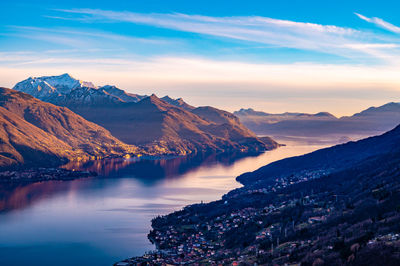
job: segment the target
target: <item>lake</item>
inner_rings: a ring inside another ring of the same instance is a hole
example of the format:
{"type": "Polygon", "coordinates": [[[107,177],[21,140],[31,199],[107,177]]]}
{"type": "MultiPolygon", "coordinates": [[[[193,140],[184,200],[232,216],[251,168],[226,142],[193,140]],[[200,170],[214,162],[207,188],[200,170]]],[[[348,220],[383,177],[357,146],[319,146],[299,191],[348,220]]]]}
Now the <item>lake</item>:
{"type": "Polygon", "coordinates": [[[21,185],[0,185],[0,265],[111,265],[117,261],[144,253],[155,248],[147,239],[152,217],[176,211],[189,204],[217,200],[228,191],[242,186],[235,181],[235,177],[245,172],[254,170],[266,164],[283,158],[303,154],[327,146],[327,143],[314,145],[289,143],[289,145],[266,153],[245,157],[235,154],[213,155],[152,160],[139,159],[113,159],[66,165],[70,169],[82,169],[93,170],[99,173],[97,177],[68,181],[53,181],[21,185]]]}

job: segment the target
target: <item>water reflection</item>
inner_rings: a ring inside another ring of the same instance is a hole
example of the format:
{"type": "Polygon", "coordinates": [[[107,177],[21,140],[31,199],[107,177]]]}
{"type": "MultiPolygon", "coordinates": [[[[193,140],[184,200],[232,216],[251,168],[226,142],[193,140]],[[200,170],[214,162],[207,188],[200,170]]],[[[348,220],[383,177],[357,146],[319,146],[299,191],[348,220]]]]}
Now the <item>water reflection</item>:
{"type": "MultiPolygon", "coordinates": [[[[147,159],[129,158],[131,159],[118,158],[80,162],[71,162],[63,166],[67,169],[86,170],[98,172],[99,176],[94,178],[121,178],[128,177],[138,180],[144,185],[149,186],[153,186],[158,182],[168,179],[178,179],[201,167],[209,167],[214,165],[230,166],[242,158],[259,156],[256,154],[230,153],[232,154],[198,154],[194,156],[164,158],[160,159],[147,159]]],[[[47,198],[55,194],[71,190],[84,189],[85,186],[93,186],[93,182],[74,182],[52,181],[29,184],[0,184],[0,212],[9,211],[26,207],[36,202],[47,198]]],[[[100,188],[106,184],[100,181],[95,183],[100,188]]]]}
{"type": "Polygon", "coordinates": [[[63,166],[65,169],[85,170],[97,172],[100,176],[109,178],[112,177],[125,177],[127,176],[135,178],[139,180],[146,185],[154,185],[157,181],[164,180],[167,178],[179,178],[183,175],[195,170],[200,167],[205,167],[220,164],[225,166],[229,166],[233,164],[238,160],[247,157],[255,157],[261,154],[259,153],[250,154],[238,153],[228,153],[218,154],[213,153],[209,154],[199,154],[182,157],[175,157],[155,159],[149,159],[131,158],[127,159],[123,158],[117,158],[101,160],[97,160],[84,162],[71,162],[63,166]]]}
{"type": "Polygon", "coordinates": [[[11,211],[11,210],[23,208],[29,205],[46,198],[50,195],[65,190],[65,185],[68,185],[67,182],[55,182],[51,181],[49,182],[45,182],[29,184],[0,184],[0,212],[11,211]]]}

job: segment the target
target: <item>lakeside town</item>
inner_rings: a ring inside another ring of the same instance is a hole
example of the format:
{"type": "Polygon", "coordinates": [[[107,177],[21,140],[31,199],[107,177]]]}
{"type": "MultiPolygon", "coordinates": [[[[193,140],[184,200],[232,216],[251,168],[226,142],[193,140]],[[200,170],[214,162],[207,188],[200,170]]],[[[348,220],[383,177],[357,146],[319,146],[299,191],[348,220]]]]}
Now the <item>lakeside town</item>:
{"type": "MultiPolygon", "coordinates": [[[[286,238],[289,232],[301,231],[306,228],[311,228],[315,224],[325,222],[330,214],[334,210],[335,198],[333,197],[328,201],[322,200],[319,195],[306,195],[301,198],[267,205],[261,208],[248,207],[222,215],[208,221],[193,224],[183,216],[175,217],[181,221],[179,225],[169,225],[161,230],[154,229],[149,235],[150,241],[156,244],[157,250],[149,252],[140,257],[136,257],[114,264],[118,266],[129,265],[163,265],[167,264],[178,265],[241,265],[245,263],[252,266],[261,256],[268,257],[279,255],[276,262],[290,254],[293,249],[306,247],[313,244],[313,240],[303,241],[292,241],[280,243],[279,236],[283,233],[286,238]],[[255,234],[255,243],[244,248],[231,248],[226,243],[226,235],[239,227],[248,228],[253,225],[259,229],[255,234]],[[309,217],[302,221],[293,221],[289,224],[277,223],[269,224],[268,216],[275,216],[300,205],[310,208],[309,217]],[[269,248],[261,247],[261,243],[267,241],[271,243],[269,248]]],[[[306,182],[328,173],[327,171],[316,171],[285,177],[276,178],[274,184],[262,189],[240,189],[234,190],[230,198],[239,198],[245,196],[268,194],[298,183],[306,182]]],[[[229,199],[223,197],[224,205],[228,204],[229,199]]]]}
{"type": "Polygon", "coordinates": [[[36,182],[54,180],[71,180],[79,178],[83,178],[97,175],[97,173],[89,171],[85,171],[69,170],[61,168],[37,168],[33,169],[14,170],[16,171],[11,170],[0,172],[0,183],[11,183],[36,182]]]}

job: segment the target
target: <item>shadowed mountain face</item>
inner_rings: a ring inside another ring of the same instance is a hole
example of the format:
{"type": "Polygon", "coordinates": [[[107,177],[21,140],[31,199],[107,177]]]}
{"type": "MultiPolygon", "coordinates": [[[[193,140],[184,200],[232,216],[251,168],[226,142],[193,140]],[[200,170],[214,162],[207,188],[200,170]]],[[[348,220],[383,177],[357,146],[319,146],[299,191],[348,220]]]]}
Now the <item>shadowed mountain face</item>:
{"type": "Polygon", "coordinates": [[[129,144],[140,145],[149,153],[159,155],[166,154],[183,155],[195,152],[224,152],[229,151],[256,152],[275,148],[279,145],[271,139],[260,139],[243,125],[239,121],[233,114],[210,107],[202,107],[196,108],[187,104],[181,99],[173,99],[167,96],[161,99],[154,95],[146,97],[130,94],[112,86],[106,86],[98,88],[94,86],[84,87],[85,82],[76,80],[69,76],[62,75],[54,77],[30,78],[17,84],[14,88],[31,94],[44,100],[61,106],[65,106],[89,120],[106,128],[117,138],[129,144]],[[39,85],[46,81],[51,88],[44,92],[39,85]],[[69,91],[64,88],[72,84],[69,91]],[[58,77],[61,81],[55,82],[58,77]]]}
{"type": "Polygon", "coordinates": [[[256,111],[252,109],[244,109],[234,112],[240,119],[243,124],[258,134],[289,136],[313,136],[336,135],[348,136],[351,135],[371,135],[380,134],[391,129],[400,123],[400,103],[389,103],[379,107],[372,107],[352,116],[337,118],[329,113],[323,112],[315,114],[294,113],[272,114],[256,111]]]}
{"type": "Polygon", "coordinates": [[[396,128],[382,135],[368,138],[355,142],[351,142],[319,150],[302,156],[294,157],[278,161],[265,166],[251,173],[245,173],[237,178],[238,181],[246,185],[256,184],[257,185],[263,185],[271,183],[277,178],[284,178],[291,176],[305,174],[316,177],[334,173],[353,166],[362,161],[379,156],[391,153],[400,153],[400,126],[397,126],[396,128]]]}
{"type": "Polygon", "coordinates": [[[0,88],[0,167],[24,164],[27,166],[32,165],[39,165],[44,166],[55,165],[67,159],[89,158],[93,156],[100,157],[113,156],[121,156],[130,153],[135,153],[138,149],[132,145],[127,145],[115,138],[105,129],[93,123],[88,121],[66,108],[43,102],[27,94],[4,88],[0,88]]]}

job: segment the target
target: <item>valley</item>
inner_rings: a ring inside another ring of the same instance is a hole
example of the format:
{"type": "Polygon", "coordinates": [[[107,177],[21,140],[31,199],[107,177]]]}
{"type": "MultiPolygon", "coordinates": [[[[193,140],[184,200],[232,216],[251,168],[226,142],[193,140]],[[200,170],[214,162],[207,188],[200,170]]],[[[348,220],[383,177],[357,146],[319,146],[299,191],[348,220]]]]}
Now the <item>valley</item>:
{"type": "Polygon", "coordinates": [[[287,146],[258,155],[248,156],[228,154],[189,157],[179,157],[167,159],[150,160],[134,158],[126,159],[114,158],[83,163],[73,162],[65,167],[70,169],[74,168],[83,171],[96,171],[99,176],[67,181],[50,181],[35,183],[4,183],[0,184],[0,257],[3,264],[13,263],[21,265],[33,260],[43,265],[54,265],[54,261],[67,252],[69,256],[58,262],[59,265],[84,264],[109,265],[132,256],[139,256],[155,248],[147,238],[152,218],[178,210],[189,204],[219,200],[224,193],[242,186],[234,180],[238,175],[251,169],[254,170],[269,162],[288,157],[303,154],[321,147],[322,146],[299,145],[287,146]],[[19,256],[23,252],[30,256],[19,256]]]}

